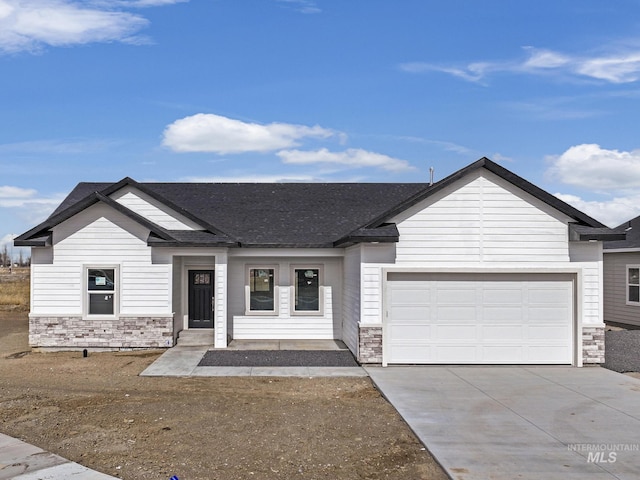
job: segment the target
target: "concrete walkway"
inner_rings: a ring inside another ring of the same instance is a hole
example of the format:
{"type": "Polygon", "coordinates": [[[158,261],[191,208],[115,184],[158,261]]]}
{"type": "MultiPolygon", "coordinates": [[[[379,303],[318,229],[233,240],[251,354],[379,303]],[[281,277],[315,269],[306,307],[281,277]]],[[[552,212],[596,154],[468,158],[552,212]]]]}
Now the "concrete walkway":
{"type": "Polygon", "coordinates": [[[177,346],[167,350],[153,363],[142,372],[140,376],[161,376],[180,377],[193,376],[206,377],[229,376],[275,376],[316,377],[330,377],[347,376],[358,377],[367,376],[366,371],[360,367],[210,367],[201,367],[197,365],[210,347],[204,346],[177,346]]]}
{"type": "Polygon", "coordinates": [[[597,367],[461,367],[408,366],[404,367],[365,367],[371,378],[452,478],[462,480],[511,479],[552,480],[635,480],[640,478],[640,380],[597,367]]]}
{"type": "Polygon", "coordinates": [[[97,472],[26,443],[0,433],[0,480],[12,479],[17,480],[107,480],[117,478],[97,472]]]}

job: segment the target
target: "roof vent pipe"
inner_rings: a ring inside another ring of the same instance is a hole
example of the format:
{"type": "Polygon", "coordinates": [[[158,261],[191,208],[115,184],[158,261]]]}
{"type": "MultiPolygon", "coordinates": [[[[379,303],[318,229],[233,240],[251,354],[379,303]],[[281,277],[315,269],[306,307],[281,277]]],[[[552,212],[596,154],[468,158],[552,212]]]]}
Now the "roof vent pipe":
{"type": "Polygon", "coordinates": [[[432,186],[434,182],[434,167],[430,167],[429,169],[430,175],[430,179],[429,186],[432,186]]]}

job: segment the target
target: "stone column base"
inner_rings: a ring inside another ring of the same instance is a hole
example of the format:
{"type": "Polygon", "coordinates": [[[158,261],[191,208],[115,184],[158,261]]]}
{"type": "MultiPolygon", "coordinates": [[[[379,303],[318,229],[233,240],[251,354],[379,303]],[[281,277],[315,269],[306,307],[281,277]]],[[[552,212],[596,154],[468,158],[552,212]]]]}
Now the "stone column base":
{"type": "Polygon", "coordinates": [[[582,330],[582,347],[583,365],[604,363],[605,359],[605,326],[585,326],[582,330]]]}
{"type": "Polygon", "coordinates": [[[358,354],[358,362],[362,364],[382,364],[382,326],[369,326],[359,324],[359,331],[358,354]]]}

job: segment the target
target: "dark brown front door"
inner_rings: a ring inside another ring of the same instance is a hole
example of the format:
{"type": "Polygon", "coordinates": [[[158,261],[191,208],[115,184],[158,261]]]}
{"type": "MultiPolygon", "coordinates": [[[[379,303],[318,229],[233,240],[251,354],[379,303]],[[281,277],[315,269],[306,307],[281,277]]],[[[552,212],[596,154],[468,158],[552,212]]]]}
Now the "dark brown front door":
{"type": "Polygon", "coordinates": [[[189,289],[188,293],[189,301],[189,328],[213,328],[213,294],[214,270],[189,270],[189,289]]]}

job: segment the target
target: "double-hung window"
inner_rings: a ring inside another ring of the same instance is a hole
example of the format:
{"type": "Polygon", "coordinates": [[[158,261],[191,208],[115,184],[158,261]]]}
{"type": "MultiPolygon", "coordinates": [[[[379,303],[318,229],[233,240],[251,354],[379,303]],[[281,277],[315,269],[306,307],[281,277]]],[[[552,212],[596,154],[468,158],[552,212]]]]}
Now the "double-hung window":
{"type": "Polygon", "coordinates": [[[117,269],[114,267],[90,267],[85,269],[87,290],[86,293],[86,311],[88,316],[114,316],[116,312],[117,274],[117,269]]]}
{"type": "Polygon", "coordinates": [[[294,290],[294,299],[293,312],[297,314],[322,314],[323,305],[321,296],[322,288],[322,269],[318,266],[296,266],[292,268],[292,274],[294,290]]]}
{"type": "Polygon", "coordinates": [[[640,265],[633,265],[631,266],[627,266],[627,303],[634,305],[640,305],[640,265]]]}
{"type": "Polygon", "coordinates": [[[274,266],[250,266],[247,271],[248,281],[246,298],[247,314],[277,314],[277,300],[276,296],[277,288],[277,268],[274,266]]]}

